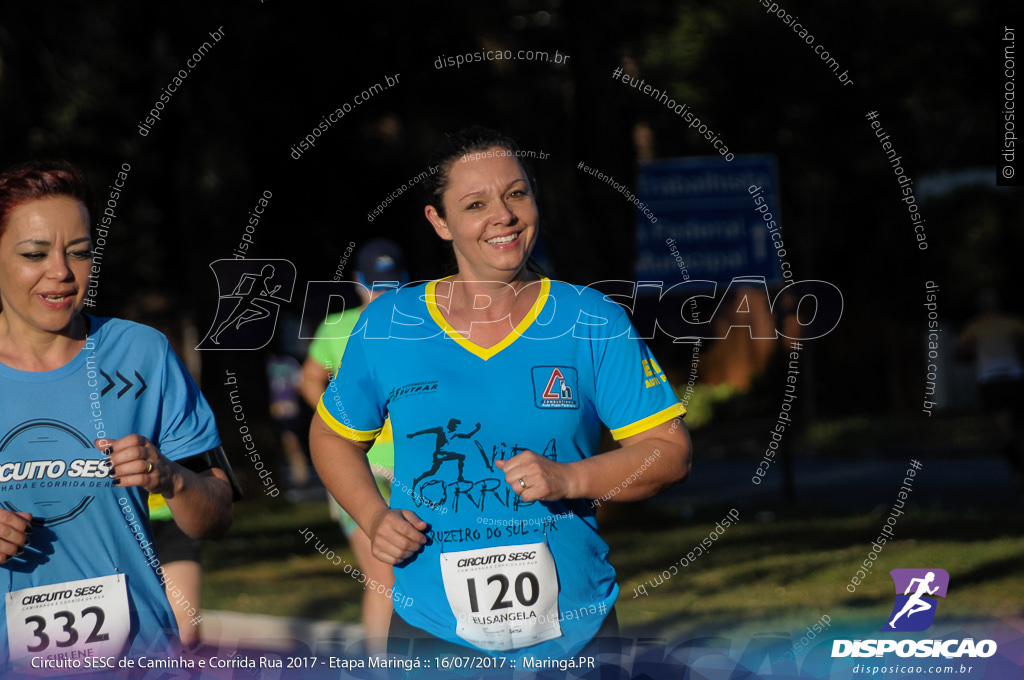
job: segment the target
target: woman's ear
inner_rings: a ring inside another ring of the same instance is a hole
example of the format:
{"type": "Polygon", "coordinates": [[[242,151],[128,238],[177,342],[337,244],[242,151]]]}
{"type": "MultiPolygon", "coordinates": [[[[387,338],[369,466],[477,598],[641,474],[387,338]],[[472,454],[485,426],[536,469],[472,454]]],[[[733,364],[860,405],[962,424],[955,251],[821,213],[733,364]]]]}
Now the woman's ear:
{"type": "Polygon", "coordinates": [[[439,237],[450,242],[453,239],[445,219],[441,217],[433,205],[427,205],[425,208],[425,214],[427,219],[431,223],[439,237]]]}

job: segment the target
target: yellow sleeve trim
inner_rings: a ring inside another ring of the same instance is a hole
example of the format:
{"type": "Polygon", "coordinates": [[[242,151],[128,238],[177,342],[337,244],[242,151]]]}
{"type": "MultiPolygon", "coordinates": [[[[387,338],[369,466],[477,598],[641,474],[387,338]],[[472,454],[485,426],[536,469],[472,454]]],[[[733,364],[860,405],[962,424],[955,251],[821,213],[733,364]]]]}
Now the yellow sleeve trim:
{"type": "Polygon", "coordinates": [[[382,428],[370,431],[362,431],[351,428],[338,421],[327,409],[321,396],[320,402],[318,402],[317,411],[321,418],[330,428],[343,437],[355,441],[363,442],[375,440],[380,433],[382,428]]]}
{"type": "Polygon", "coordinates": [[[632,424],[619,428],[611,430],[611,434],[615,440],[619,440],[639,434],[651,428],[659,425],[677,417],[686,415],[686,408],[680,403],[676,404],[632,424]]]}
{"type": "Polygon", "coordinates": [[[393,443],[393,431],[389,415],[385,420],[380,434],[377,438],[377,443],[393,443]]]}

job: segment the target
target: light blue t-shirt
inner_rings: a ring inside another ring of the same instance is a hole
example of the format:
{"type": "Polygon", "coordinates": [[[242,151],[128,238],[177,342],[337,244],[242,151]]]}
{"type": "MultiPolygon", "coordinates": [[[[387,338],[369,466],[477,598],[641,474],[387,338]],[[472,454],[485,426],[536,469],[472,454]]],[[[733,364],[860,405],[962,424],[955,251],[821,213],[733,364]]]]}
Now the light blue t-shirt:
{"type": "Polygon", "coordinates": [[[425,549],[396,567],[395,605],[397,613],[410,624],[446,640],[510,658],[570,656],[580,650],[597,632],[619,593],[606,544],[598,534],[592,505],[583,499],[554,502],[521,502],[494,461],[506,460],[527,449],[565,464],[598,454],[601,422],[608,426],[616,440],[631,436],[686,413],[643,341],[630,336],[631,324],[623,309],[594,290],[543,279],[530,285],[540,292],[532,309],[508,338],[491,348],[481,348],[449,329],[433,298],[436,282],[384,294],[366,308],[347,347],[339,372],[323,396],[317,412],[337,432],[358,442],[371,440],[389,415],[394,432],[395,464],[391,508],[410,509],[430,525],[425,549]]]}
{"type": "Polygon", "coordinates": [[[33,529],[26,552],[0,566],[0,580],[5,588],[4,614],[0,617],[0,672],[11,660],[7,610],[13,592],[17,605],[27,607],[18,623],[29,631],[25,646],[38,658],[84,659],[113,637],[114,611],[99,595],[113,589],[108,585],[45,589],[43,601],[67,603],[65,607],[41,607],[38,595],[17,593],[29,588],[120,575],[125,583],[130,623],[126,656],[165,655],[177,633],[175,620],[159,576],[147,516],[147,492],[140,487],[115,487],[93,440],[139,434],[155,443],[165,457],[178,461],[216,448],[220,442],[210,407],[162,334],[148,327],[123,320],[87,317],[90,327],[86,345],[68,364],[49,372],[25,372],[0,364],[0,507],[33,514],[33,529]]]}

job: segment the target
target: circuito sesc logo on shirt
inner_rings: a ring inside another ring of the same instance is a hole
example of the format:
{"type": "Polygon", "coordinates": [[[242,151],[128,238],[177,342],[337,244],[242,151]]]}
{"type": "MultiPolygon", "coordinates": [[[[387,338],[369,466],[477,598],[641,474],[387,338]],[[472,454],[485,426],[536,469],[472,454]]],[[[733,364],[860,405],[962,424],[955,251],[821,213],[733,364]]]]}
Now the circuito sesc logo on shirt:
{"type": "Polygon", "coordinates": [[[0,439],[0,506],[11,512],[32,512],[34,525],[54,526],[74,520],[92,503],[100,488],[112,486],[109,469],[101,463],[99,452],[88,438],[67,423],[47,419],[40,419],[21,423],[0,439]],[[19,457],[13,452],[24,452],[19,457]]]}
{"type": "Polygon", "coordinates": [[[575,368],[562,366],[534,366],[532,370],[532,379],[535,403],[538,408],[547,409],[553,408],[562,409],[579,409],[578,390],[578,376],[575,368]]]}

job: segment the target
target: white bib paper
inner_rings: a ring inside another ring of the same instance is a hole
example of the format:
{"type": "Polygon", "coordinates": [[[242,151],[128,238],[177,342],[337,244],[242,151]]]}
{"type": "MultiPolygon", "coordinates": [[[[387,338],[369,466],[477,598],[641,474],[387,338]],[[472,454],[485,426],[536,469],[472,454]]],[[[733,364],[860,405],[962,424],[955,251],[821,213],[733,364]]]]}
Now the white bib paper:
{"type": "Polygon", "coordinates": [[[560,637],[558,598],[559,591],[557,570],[546,542],[525,545],[503,546],[441,554],[440,563],[446,595],[457,622],[456,635],[479,648],[488,651],[504,651],[528,646],[560,637]]]}
{"type": "Polygon", "coordinates": [[[94,671],[80,662],[88,657],[118,657],[126,647],[130,631],[128,600],[124,574],[107,576],[35,587],[10,592],[5,596],[9,645],[12,663],[17,670],[52,675],[68,675],[94,671]],[[54,664],[59,664],[59,671],[54,671],[54,664]],[[33,669],[32,658],[38,659],[33,669]]]}

